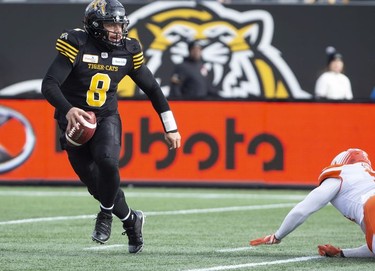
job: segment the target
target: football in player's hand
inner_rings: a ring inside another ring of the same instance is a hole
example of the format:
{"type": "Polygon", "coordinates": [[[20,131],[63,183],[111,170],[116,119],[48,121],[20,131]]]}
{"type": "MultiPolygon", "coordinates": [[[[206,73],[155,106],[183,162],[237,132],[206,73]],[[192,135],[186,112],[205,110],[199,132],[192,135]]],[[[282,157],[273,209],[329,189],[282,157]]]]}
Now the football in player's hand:
{"type": "Polygon", "coordinates": [[[89,141],[91,139],[95,132],[97,125],[96,121],[96,117],[94,113],[90,111],[86,112],[91,115],[91,119],[86,118],[82,117],[81,122],[83,123],[78,123],[79,128],[73,127],[68,131],[66,131],[65,135],[68,145],[77,147],[82,145],[89,141]]]}

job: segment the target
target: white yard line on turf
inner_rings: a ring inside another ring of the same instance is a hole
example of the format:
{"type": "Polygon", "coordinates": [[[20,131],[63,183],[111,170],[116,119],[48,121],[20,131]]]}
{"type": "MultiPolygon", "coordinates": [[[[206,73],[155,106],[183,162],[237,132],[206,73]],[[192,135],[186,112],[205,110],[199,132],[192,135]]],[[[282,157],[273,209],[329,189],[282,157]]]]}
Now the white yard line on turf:
{"type": "MultiPolygon", "coordinates": [[[[105,245],[89,247],[84,248],[83,250],[92,250],[96,251],[103,250],[112,249],[126,246],[123,244],[115,244],[113,245],[105,245]]],[[[246,247],[234,248],[224,249],[216,250],[216,252],[223,253],[245,251],[249,250],[254,249],[253,247],[249,246],[250,247],[246,247]]]]}
{"type": "Polygon", "coordinates": [[[25,191],[13,190],[0,190],[0,196],[10,196],[35,197],[87,197],[91,197],[91,195],[87,192],[81,191],[83,192],[73,191],[70,192],[68,191],[55,192],[51,191],[29,190],[25,191]]]}
{"type": "Polygon", "coordinates": [[[284,203],[280,204],[274,204],[262,205],[244,206],[240,206],[226,207],[218,208],[196,209],[183,210],[169,211],[147,212],[145,214],[150,216],[155,215],[170,215],[191,214],[206,213],[227,212],[234,211],[253,210],[266,209],[283,208],[295,206],[295,203],[284,203]]]}
{"type": "Polygon", "coordinates": [[[244,251],[254,249],[253,247],[249,246],[247,247],[232,248],[224,249],[216,250],[216,252],[224,253],[233,252],[244,251]]]}
{"type": "Polygon", "coordinates": [[[47,217],[38,218],[24,219],[16,220],[4,221],[0,222],[0,225],[4,225],[23,224],[27,223],[44,222],[54,221],[69,220],[83,219],[87,219],[89,218],[93,219],[96,217],[93,215],[81,215],[79,216],[67,216],[47,217]]]}
{"type": "Polygon", "coordinates": [[[126,247],[125,246],[124,244],[115,244],[113,245],[104,245],[92,247],[88,247],[83,249],[84,250],[91,250],[95,251],[111,249],[122,247],[126,247]]]}
{"type": "MultiPolygon", "coordinates": [[[[234,198],[245,199],[273,199],[296,200],[300,200],[304,199],[306,195],[287,195],[265,194],[256,194],[248,193],[244,194],[228,193],[194,193],[166,192],[168,193],[160,192],[126,192],[126,197],[131,197],[135,198],[144,197],[151,198],[149,197],[160,198],[182,198],[215,199],[230,199],[234,198]]],[[[28,191],[8,190],[0,190],[0,196],[18,196],[41,197],[69,197],[67,196],[76,197],[91,197],[88,192],[72,191],[60,191],[62,192],[29,190],[28,191]]]]}
{"type": "MultiPolygon", "coordinates": [[[[147,216],[175,215],[197,214],[208,213],[240,211],[255,210],[266,209],[285,208],[294,206],[296,203],[283,203],[281,204],[255,205],[251,206],[237,206],[217,208],[197,209],[181,210],[169,211],[165,211],[145,212],[146,217],[147,216]]],[[[8,221],[4,221],[0,222],[0,226],[3,225],[19,224],[39,222],[44,222],[60,220],[66,220],[81,219],[94,218],[94,215],[82,215],[78,216],[65,216],[51,217],[37,218],[14,220],[8,221]]]]}
{"type": "Polygon", "coordinates": [[[271,261],[267,262],[249,263],[234,265],[215,266],[215,267],[203,268],[184,270],[187,271],[213,271],[230,270],[254,267],[272,265],[277,265],[291,263],[307,261],[317,259],[324,258],[321,256],[308,256],[306,257],[302,257],[294,258],[283,260],[271,261]]]}

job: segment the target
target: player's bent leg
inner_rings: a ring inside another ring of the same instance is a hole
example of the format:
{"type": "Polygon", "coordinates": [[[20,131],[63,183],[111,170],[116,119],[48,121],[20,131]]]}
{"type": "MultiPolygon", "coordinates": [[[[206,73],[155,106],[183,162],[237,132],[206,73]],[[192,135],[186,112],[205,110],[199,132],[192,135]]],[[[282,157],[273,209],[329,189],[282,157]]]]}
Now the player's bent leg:
{"type": "MultiPolygon", "coordinates": [[[[114,206],[115,200],[117,196],[120,184],[120,178],[118,164],[119,164],[120,142],[120,128],[116,126],[120,123],[117,116],[112,116],[103,118],[96,132],[95,136],[90,143],[90,150],[98,170],[97,186],[96,189],[101,206],[114,206]]],[[[98,215],[92,237],[96,241],[100,243],[105,243],[110,238],[112,222],[112,214],[108,214],[108,211],[102,210],[98,215]]]]}
{"type": "Polygon", "coordinates": [[[97,192],[98,193],[102,211],[98,213],[94,230],[92,235],[92,239],[102,244],[107,242],[110,237],[111,233],[112,221],[112,210],[103,208],[106,206],[113,206],[119,187],[119,175],[117,165],[117,160],[115,159],[105,157],[95,161],[99,169],[100,167],[100,172],[98,181],[97,192]]]}
{"type": "Polygon", "coordinates": [[[99,195],[100,201],[103,206],[113,206],[120,185],[119,162],[119,157],[121,145],[121,123],[118,116],[111,116],[102,119],[94,137],[90,143],[91,147],[90,148],[93,158],[99,170],[97,188],[99,195]]]}
{"type": "Polygon", "coordinates": [[[121,220],[125,220],[123,219],[129,214],[130,210],[130,209],[126,201],[124,192],[123,191],[121,188],[119,188],[114,202],[113,213],[116,216],[121,220]]]}
{"type": "Polygon", "coordinates": [[[364,219],[366,227],[366,241],[367,245],[370,250],[370,251],[374,252],[373,250],[375,243],[375,196],[371,196],[366,202],[364,206],[364,219]]]}
{"type": "Polygon", "coordinates": [[[98,169],[93,159],[87,146],[84,146],[79,148],[73,149],[75,148],[70,148],[67,152],[69,161],[73,169],[79,178],[81,182],[85,184],[90,194],[94,196],[94,198],[98,199],[97,187],[98,175],[98,169]]]}
{"type": "Polygon", "coordinates": [[[95,161],[100,169],[99,179],[97,187],[100,200],[100,203],[104,206],[113,206],[120,184],[120,179],[118,167],[118,160],[113,158],[105,157],[95,161]]]}

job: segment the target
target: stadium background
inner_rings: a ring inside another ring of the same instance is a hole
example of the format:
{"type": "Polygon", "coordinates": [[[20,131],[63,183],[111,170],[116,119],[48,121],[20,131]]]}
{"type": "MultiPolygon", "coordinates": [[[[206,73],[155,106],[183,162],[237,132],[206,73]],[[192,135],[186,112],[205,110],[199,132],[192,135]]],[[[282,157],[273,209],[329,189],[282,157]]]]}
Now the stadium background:
{"type": "MultiPolygon", "coordinates": [[[[120,102],[120,109],[124,119],[124,129],[125,148],[122,153],[121,176],[124,183],[142,184],[248,186],[313,186],[320,171],[336,153],[349,147],[359,147],[368,151],[370,157],[375,157],[375,148],[372,143],[373,131],[371,124],[374,109],[370,97],[375,83],[373,50],[375,43],[373,32],[375,5],[327,5],[229,4],[224,7],[242,12],[253,9],[266,11],[271,14],[274,22],[272,45],[279,50],[303,90],[312,94],[317,75],[326,62],[324,51],[326,46],[333,45],[344,55],[347,75],[351,78],[355,100],[348,102],[318,102],[313,99],[297,99],[292,96],[282,99],[255,99],[251,97],[244,99],[223,99],[208,101],[171,101],[184,141],[182,149],[176,153],[168,152],[166,146],[160,142],[161,133],[159,121],[149,103],[134,97],[123,98],[120,102]]],[[[55,54],[54,42],[63,29],[80,27],[85,4],[2,4],[0,12],[4,21],[12,23],[1,30],[0,56],[2,60],[0,64],[0,143],[2,153],[0,163],[0,183],[70,183],[76,181],[76,177],[69,167],[64,153],[60,151],[57,145],[55,124],[52,118],[52,108],[34,92],[13,95],[6,91],[15,84],[31,80],[41,80],[55,54]]],[[[131,3],[125,6],[131,15],[145,5],[131,3]]],[[[138,33],[142,43],[143,34],[138,33]]]]}

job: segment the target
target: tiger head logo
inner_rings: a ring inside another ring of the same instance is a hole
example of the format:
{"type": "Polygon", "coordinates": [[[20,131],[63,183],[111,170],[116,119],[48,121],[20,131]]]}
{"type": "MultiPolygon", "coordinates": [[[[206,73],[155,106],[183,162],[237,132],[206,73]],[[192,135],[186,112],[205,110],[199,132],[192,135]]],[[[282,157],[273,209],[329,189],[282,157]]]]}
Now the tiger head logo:
{"type": "MultiPolygon", "coordinates": [[[[130,15],[130,29],[129,36],[136,38],[142,43],[147,66],[152,71],[162,87],[164,93],[168,96],[170,79],[174,65],[182,62],[184,57],[188,55],[187,45],[190,40],[201,40],[203,45],[202,58],[209,72],[209,78],[221,97],[230,98],[299,99],[311,98],[311,94],[302,90],[292,71],[281,56],[280,51],[271,45],[274,27],[272,16],[265,10],[253,10],[242,12],[227,8],[216,2],[203,2],[198,4],[194,1],[190,2],[160,2],[144,6],[130,15]]],[[[120,83],[119,93],[123,92],[123,96],[130,96],[135,92],[129,89],[129,81],[120,83]],[[125,92],[120,87],[127,88],[125,92]]]]}
{"type": "Polygon", "coordinates": [[[86,10],[92,9],[96,11],[98,11],[101,16],[105,16],[106,14],[106,8],[107,2],[104,0],[94,0],[96,1],[92,1],[87,7],[86,10]]]}

